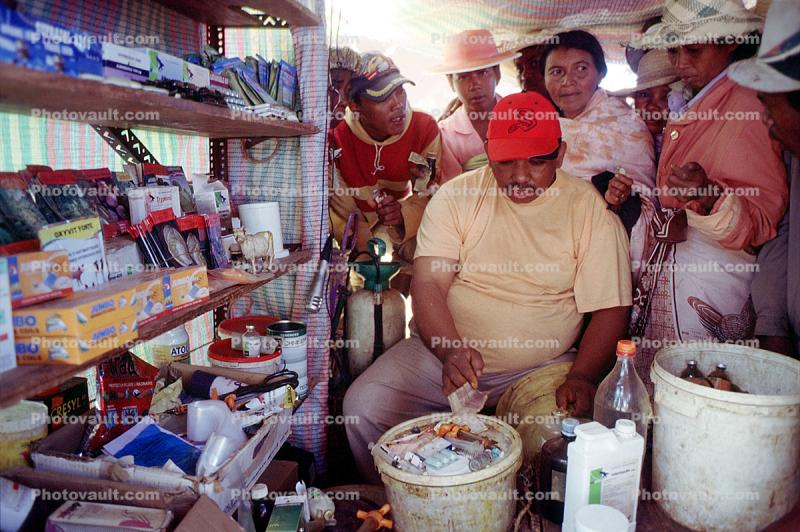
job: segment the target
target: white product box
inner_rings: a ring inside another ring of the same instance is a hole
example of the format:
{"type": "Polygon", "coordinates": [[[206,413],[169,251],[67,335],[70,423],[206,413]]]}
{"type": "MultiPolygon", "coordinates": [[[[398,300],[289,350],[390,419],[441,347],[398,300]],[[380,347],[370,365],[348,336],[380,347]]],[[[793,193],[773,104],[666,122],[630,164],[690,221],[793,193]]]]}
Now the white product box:
{"type": "Polygon", "coordinates": [[[103,75],[108,78],[119,78],[137,81],[144,81],[149,78],[150,68],[150,58],[148,53],[144,49],[133,48],[117,45],[112,43],[104,42],[102,48],[103,75]]]}
{"type": "Polygon", "coordinates": [[[183,81],[200,88],[206,88],[210,87],[210,71],[206,68],[200,65],[184,61],[184,74],[183,81]]]}
{"type": "Polygon", "coordinates": [[[16,361],[11,304],[10,286],[8,272],[8,260],[4,257],[0,257],[0,373],[12,369],[16,367],[16,361]]]}
{"type": "Polygon", "coordinates": [[[46,532],[104,532],[113,530],[122,531],[160,532],[166,530],[173,517],[172,512],[165,510],[80,501],[75,500],[66,502],[49,516],[46,527],[46,532]]]}
{"type": "Polygon", "coordinates": [[[171,208],[176,218],[181,216],[179,187],[175,186],[151,186],[132,189],[127,191],[131,223],[136,224],[140,223],[150,213],[156,211],[171,208]]]}

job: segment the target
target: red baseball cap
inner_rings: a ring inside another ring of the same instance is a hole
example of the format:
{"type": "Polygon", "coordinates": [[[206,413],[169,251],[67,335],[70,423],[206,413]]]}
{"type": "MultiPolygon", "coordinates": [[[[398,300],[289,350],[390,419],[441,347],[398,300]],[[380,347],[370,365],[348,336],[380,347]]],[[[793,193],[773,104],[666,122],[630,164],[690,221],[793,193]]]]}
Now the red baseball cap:
{"type": "Polygon", "coordinates": [[[535,91],[530,91],[510,95],[503,98],[494,106],[492,118],[489,123],[487,137],[488,143],[487,150],[489,159],[493,161],[503,161],[545,156],[553,153],[558,149],[561,137],[561,130],[557,110],[547,98],[535,91]]]}

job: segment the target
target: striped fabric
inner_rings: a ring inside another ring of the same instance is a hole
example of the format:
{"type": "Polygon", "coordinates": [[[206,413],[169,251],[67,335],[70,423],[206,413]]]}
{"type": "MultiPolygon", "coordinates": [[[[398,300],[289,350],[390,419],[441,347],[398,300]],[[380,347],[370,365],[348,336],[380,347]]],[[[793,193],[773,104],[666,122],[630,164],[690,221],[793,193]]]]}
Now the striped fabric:
{"type": "MultiPolygon", "coordinates": [[[[286,30],[226,30],[226,55],[242,57],[257,52],[267,59],[282,58],[295,63],[300,74],[301,99],[304,113],[322,132],[315,135],[288,139],[271,139],[247,151],[239,140],[228,141],[228,146],[232,199],[236,204],[259,201],[277,201],[280,205],[284,243],[300,243],[316,257],[328,232],[327,201],[327,168],[321,155],[325,153],[325,131],[327,87],[327,51],[324,25],[314,28],[299,28],[290,33],[286,30]]],[[[239,301],[236,310],[237,316],[248,312],[270,314],[307,323],[309,340],[308,357],[309,378],[318,381],[316,388],[298,413],[292,433],[292,443],[314,453],[317,473],[324,474],[327,426],[324,421],[328,411],[328,387],[329,353],[324,342],[313,342],[311,338],[328,339],[330,326],[326,313],[306,314],[304,307],[316,262],[296,274],[288,275],[251,294],[248,301],[239,301]]],[[[314,12],[324,13],[324,0],[317,0],[314,12]]]]}

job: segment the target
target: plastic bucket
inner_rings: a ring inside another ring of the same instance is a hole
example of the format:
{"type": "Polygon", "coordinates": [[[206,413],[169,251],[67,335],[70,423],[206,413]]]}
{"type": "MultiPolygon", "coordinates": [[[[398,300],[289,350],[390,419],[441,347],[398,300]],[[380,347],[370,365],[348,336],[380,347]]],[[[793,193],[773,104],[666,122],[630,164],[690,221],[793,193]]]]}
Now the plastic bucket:
{"type": "Polygon", "coordinates": [[[655,386],[655,410],[653,452],[653,497],[672,519],[693,530],[736,531],[759,530],[788,513],[800,497],[800,361],[766,351],[742,346],[721,344],[713,346],[685,345],[663,349],[657,353],[650,373],[655,386]],[[718,390],[694,384],[678,377],[689,359],[696,360],[701,371],[708,374],[717,363],[725,363],[732,382],[749,393],[737,393],[718,390]]]}
{"type": "Polygon", "coordinates": [[[209,361],[212,366],[234,369],[246,372],[270,375],[275,373],[283,369],[283,363],[280,351],[272,354],[255,357],[245,357],[241,351],[237,350],[232,347],[232,340],[231,338],[214,342],[209,346],[208,355],[209,361]]]}
{"type": "Polygon", "coordinates": [[[516,506],[516,474],[522,464],[522,440],[512,427],[498,419],[483,415],[479,416],[487,426],[498,434],[496,438],[506,453],[501,459],[481,470],[461,475],[443,476],[419,475],[403,471],[393,466],[384,452],[379,449],[381,445],[408,433],[416,426],[429,426],[440,420],[451,418],[452,414],[435,414],[407,421],[387,431],[373,448],[373,459],[384,483],[396,530],[408,532],[441,530],[446,531],[490,531],[505,532],[511,528],[516,506]]]}

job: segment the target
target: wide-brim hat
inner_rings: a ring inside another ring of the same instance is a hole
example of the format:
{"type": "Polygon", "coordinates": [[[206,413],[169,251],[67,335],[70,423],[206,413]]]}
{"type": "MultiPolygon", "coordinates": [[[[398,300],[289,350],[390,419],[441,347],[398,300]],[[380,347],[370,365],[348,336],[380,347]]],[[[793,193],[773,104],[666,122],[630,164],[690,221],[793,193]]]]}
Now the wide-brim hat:
{"type": "Polygon", "coordinates": [[[488,30],[483,29],[479,30],[468,30],[452,36],[448,39],[444,51],[442,63],[432,68],[433,72],[448,74],[454,74],[474,71],[496,66],[505,61],[519,57],[519,53],[512,51],[503,52],[499,51],[492,35],[488,30]]]}
{"type": "Polygon", "coordinates": [[[743,36],[762,29],[763,25],[763,18],[747,10],[740,0],[666,0],[661,22],[651,27],[643,34],[636,34],[625,44],[634,48],[657,49],[665,49],[692,44],[712,44],[721,38],[743,36]]]}
{"type": "Polygon", "coordinates": [[[662,85],[667,85],[677,81],[679,77],[669,59],[667,52],[664,50],[648,50],[639,62],[637,74],[637,82],[636,86],[631,88],[608,93],[613,96],[624,97],[639,91],[662,85]]]}
{"type": "Polygon", "coordinates": [[[767,19],[760,49],[757,57],[749,60],[734,63],[728,71],[729,78],[742,85],[760,91],[770,93],[791,92],[800,90],[800,3],[795,0],[775,0],[770,8],[767,19]]]}
{"type": "Polygon", "coordinates": [[[363,54],[361,67],[350,83],[349,96],[351,100],[361,96],[377,102],[385,101],[394,90],[405,83],[415,84],[414,82],[403,76],[390,58],[381,54],[363,54]]]}

